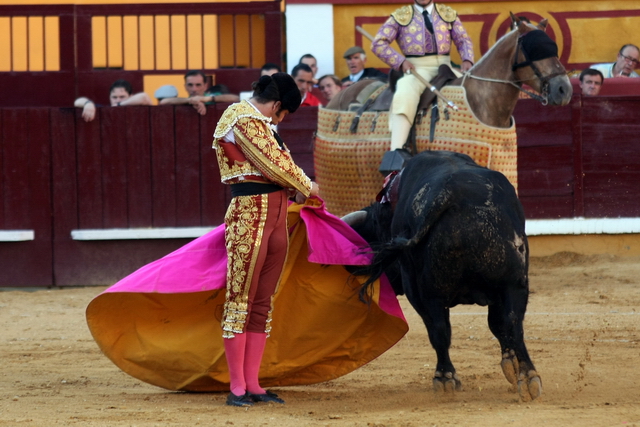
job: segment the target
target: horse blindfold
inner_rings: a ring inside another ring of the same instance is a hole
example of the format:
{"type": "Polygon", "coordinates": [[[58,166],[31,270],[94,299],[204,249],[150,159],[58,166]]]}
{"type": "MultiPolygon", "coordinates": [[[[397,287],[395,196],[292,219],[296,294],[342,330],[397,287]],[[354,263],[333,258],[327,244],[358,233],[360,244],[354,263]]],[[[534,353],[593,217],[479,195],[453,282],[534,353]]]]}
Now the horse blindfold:
{"type": "Polygon", "coordinates": [[[526,59],[530,62],[536,61],[558,56],[558,48],[556,43],[542,30],[535,30],[525,34],[525,35],[520,38],[519,42],[525,55],[526,59]]]}

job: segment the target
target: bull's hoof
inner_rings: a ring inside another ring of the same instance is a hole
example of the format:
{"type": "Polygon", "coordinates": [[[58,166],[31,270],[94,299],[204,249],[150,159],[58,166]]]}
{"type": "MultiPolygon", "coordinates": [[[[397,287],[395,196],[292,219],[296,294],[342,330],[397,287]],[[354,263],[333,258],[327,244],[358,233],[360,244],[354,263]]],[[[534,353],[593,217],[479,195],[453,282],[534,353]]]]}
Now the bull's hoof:
{"type": "Polygon", "coordinates": [[[520,397],[524,401],[534,400],[542,395],[542,388],[541,379],[535,370],[530,370],[525,376],[524,372],[520,373],[518,380],[518,390],[520,397]]]}
{"type": "Polygon", "coordinates": [[[461,381],[459,379],[458,375],[451,372],[442,373],[441,371],[436,371],[434,375],[433,382],[433,388],[436,393],[452,393],[456,391],[461,391],[462,389],[461,381]]]}
{"type": "Polygon", "coordinates": [[[518,360],[513,350],[507,350],[502,356],[501,366],[504,374],[506,378],[511,384],[516,385],[518,382],[518,377],[519,369],[518,360]]]}

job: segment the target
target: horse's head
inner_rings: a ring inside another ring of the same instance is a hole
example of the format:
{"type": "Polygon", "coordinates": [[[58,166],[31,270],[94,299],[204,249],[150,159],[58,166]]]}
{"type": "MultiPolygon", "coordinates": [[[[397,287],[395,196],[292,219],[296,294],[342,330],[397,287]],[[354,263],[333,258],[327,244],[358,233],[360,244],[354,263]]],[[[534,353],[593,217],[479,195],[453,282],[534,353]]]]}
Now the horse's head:
{"type": "Polygon", "coordinates": [[[520,21],[512,15],[518,38],[514,62],[512,68],[517,80],[527,84],[536,90],[542,97],[542,102],[554,105],[567,105],[572,97],[572,87],[565,69],[559,60],[557,44],[545,33],[547,19],[542,20],[537,27],[524,21],[520,21]]]}

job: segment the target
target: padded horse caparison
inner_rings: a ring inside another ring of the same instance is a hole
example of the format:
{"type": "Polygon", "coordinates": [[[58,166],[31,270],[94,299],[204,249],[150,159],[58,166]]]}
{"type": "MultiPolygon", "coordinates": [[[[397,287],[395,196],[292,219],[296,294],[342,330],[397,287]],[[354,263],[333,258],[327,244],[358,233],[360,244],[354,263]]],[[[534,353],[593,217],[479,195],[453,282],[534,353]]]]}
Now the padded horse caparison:
{"type": "MultiPolygon", "coordinates": [[[[377,97],[364,100],[358,99],[362,104],[357,109],[357,114],[353,120],[350,128],[352,133],[356,132],[360,116],[365,112],[370,111],[389,111],[392,101],[397,80],[403,77],[403,73],[395,71],[390,72],[390,80],[389,87],[382,92],[377,97]]],[[[457,78],[449,66],[442,64],[438,70],[438,74],[430,83],[438,89],[440,89],[449,84],[457,78]]],[[[418,112],[425,111],[436,101],[436,95],[428,87],[422,94],[417,108],[418,112]]],[[[433,140],[433,130],[432,128],[430,140],[433,140]]],[[[423,114],[417,114],[417,120],[423,114]]]]}

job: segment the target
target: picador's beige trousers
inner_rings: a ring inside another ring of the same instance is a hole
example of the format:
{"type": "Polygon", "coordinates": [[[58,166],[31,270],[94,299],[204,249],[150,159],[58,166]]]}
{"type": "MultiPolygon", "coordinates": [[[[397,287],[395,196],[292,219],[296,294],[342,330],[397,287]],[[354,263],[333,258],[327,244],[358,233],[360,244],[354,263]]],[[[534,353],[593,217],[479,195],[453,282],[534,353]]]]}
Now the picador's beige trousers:
{"type": "MultiPolygon", "coordinates": [[[[402,148],[406,141],[415,118],[416,112],[420,98],[426,87],[419,79],[412,74],[406,74],[398,81],[391,107],[389,124],[391,132],[391,150],[402,148]]],[[[416,68],[417,73],[429,82],[437,75],[439,66],[443,64],[450,65],[450,55],[433,55],[417,58],[407,58],[416,68]]]]}

